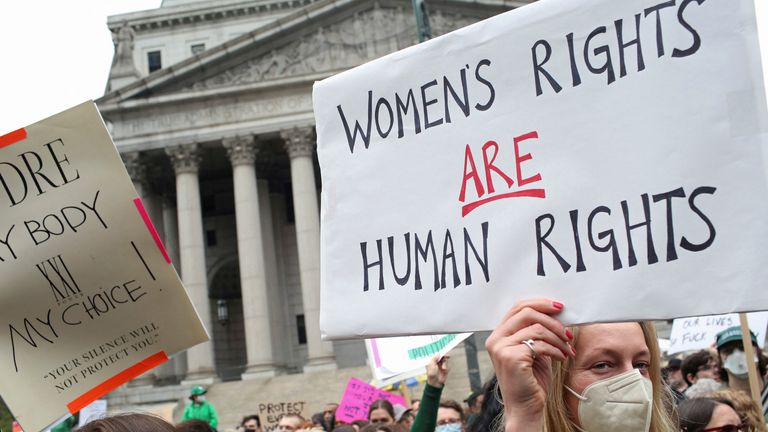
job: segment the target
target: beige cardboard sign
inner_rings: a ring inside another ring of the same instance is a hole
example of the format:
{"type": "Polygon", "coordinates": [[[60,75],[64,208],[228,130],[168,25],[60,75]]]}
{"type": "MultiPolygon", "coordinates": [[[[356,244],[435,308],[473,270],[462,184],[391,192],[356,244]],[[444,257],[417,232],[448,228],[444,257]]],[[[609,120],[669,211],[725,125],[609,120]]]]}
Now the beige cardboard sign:
{"type": "Polygon", "coordinates": [[[277,431],[280,418],[284,415],[289,414],[297,414],[301,416],[305,416],[306,401],[279,401],[277,402],[262,402],[258,404],[259,414],[264,431],[268,432],[277,431]]]}
{"type": "Polygon", "coordinates": [[[88,102],[0,138],[0,315],[0,394],[26,431],[39,431],[68,412],[75,412],[132,378],[162,363],[171,355],[209,339],[138,196],[93,102],[88,102]]]}

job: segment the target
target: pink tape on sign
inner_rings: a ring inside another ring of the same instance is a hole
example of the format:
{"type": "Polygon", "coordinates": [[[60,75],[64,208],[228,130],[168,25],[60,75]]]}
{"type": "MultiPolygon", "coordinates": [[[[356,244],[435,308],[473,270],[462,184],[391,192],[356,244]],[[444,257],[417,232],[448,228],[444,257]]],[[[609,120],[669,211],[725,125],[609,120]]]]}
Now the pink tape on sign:
{"type": "Polygon", "coordinates": [[[375,338],[371,340],[371,349],[374,357],[374,361],[375,365],[377,368],[381,367],[381,363],[380,356],[377,343],[375,338]]]}
{"type": "Polygon", "coordinates": [[[171,265],[171,260],[161,240],[157,231],[152,223],[140,198],[134,199],[134,203],[142,218],[144,222],[151,234],[157,246],[164,258],[167,263],[171,265]]]}

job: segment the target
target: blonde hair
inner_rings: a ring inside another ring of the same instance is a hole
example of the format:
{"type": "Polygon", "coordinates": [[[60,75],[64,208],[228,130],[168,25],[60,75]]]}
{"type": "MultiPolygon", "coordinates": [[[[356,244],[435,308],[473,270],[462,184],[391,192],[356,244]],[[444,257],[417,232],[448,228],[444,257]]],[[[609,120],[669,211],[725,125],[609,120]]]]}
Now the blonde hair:
{"type": "MultiPolygon", "coordinates": [[[[645,342],[649,350],[650,358],[648,373],[653,386],[651,423],[649,432],[677,432],[678,428],[671,391],[663,384],[661,375],[660,352],[655,327],[652,322],[638,322],[643,332],[645,342]]],[[[565,362],[552,361],[552,379],[543,414],[544,420],[543,432],[578,432],[573,418],[569,416],[565,400],[564,388],[568,377],[568,372],[573,364],[573,358],[569,357],[565,362]]],[[[572,344],[574,345],[578,339],[579,327],[570,327],[574,337],[572,344]]],[[[497,424],[497,430],[502,431],[504,422],[500,418],[497,424]]]]}
{"type": "Polygon", "coordinates": [[[768,432],[762,412],[761,408],[746,392],[727,389],[712,392],[707,396],[717,399],[723,399],[731,402],[735,410],[746,427],[746,432],[768,432]]]}

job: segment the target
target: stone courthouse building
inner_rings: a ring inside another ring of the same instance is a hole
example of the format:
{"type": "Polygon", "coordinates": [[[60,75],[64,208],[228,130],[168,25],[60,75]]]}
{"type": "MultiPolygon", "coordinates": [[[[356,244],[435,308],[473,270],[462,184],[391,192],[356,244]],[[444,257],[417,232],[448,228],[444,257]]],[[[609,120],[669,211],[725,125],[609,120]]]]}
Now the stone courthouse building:
{"type": "MultiPolygon", "coordinates": [[[[316,157],[312,95],[313,82],[416,43],[417,39],[413,9],[410,0],[164,0],[157,9],[112,16],[107,20],[117,48],[105,94],[97,103],[131,176],[169,250],[193,302],[211,336],[211,342],[196,347],[133,383],[155,385],[238,380],[365,365],[366,355],[362,341],[322,342],[319,327],[320,180],[316,157]]],[[[434,37],[532,1],[496,0],[431,0],[428,8],[434,37]]]]}

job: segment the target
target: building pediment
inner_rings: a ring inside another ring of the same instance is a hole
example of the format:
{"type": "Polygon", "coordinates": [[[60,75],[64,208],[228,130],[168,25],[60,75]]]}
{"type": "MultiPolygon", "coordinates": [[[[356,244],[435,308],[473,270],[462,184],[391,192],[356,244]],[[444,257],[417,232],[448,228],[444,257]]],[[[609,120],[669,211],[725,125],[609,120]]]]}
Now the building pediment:
{"type": "MultiPolygon", "coordinates": [[[[190,98],[205,98],[227,92],[257,91],[261,88],[314,81],[414,44],[417,38],[411,0],[321,0],[286,16],[177,64],[160,70],[146,77],[107,94],[98,101],[102,111],[106,111],[167,100],[178,101],[190,98]]],[[[489,1],[485,3],[463,0],[436,0],[430,3],[430,16],[433,33],[436,37],[527,2],[489,1]]]]}
{"type": "MultiPolygon", "coordinates": [[[[335,23],[317,27],[312,31],[267,52],[256,55],[229,69],[194,82],[180,89],[182,91],[215,89],[252,84],[269,81],[278,81],[288,78],[338,72],[358,65],[414,44],[417,38],[412,10],[401,4],[380,5],[375,3],[372,8],[357,12],[335,23]]],[[[436,11],[432,17],[436,36],[476,22],[478,17],[436,11]]]]}

